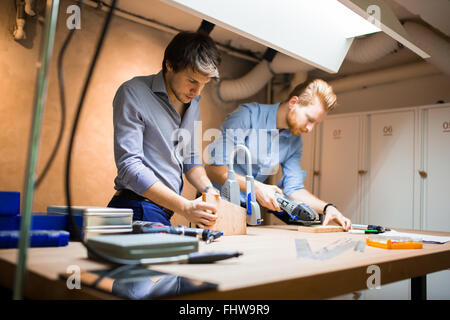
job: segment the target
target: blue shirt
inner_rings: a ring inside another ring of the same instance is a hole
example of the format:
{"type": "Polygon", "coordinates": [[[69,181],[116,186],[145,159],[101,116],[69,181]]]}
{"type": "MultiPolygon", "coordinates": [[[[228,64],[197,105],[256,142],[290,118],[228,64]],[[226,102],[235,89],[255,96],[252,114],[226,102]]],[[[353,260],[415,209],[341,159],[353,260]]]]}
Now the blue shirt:
{"type": "MultiPolygon", "coordinates": [[[[288,130],[277,130],[276,125],[276,116],[280,104],[268,105],[255,103],[241,104],[238,109],[229,115],[221,126],[222,134],[208,146],[209,157],[209,164],[216,165],[228,165],[230,153],[237,144],[242,144],[249,148],[252,158],[252,175],[256,181],[264,182],[270,175],[275,174],[280,163],[283,173],[279,186],[288,197],[295,191],[304,188],[304,181],[307,173],[301,169],[300,164],[302,149],[302,141],[301,136],[295,136],[288,130]]],[[[244,176],[247,175],[247,166],[244,152],[238,151],[235,156],[233,169],[236,173],[244,176]]],[[[245,202],[245,193],[241,191],[241,200],[245,202]]],[[[213,182],[216,188],[221,189],[221,185],[213,182]]]]}
{"type": "Polygon", "coordinates": [[[202,164],[199,155],[196,140],[195,129],[200,123],[199,96],[195,97],[187,108],[182,118],[169,101],[162,71],[155,75],[136,77],[122,84],[114,97],[113,106],[114,141],[114,153],[117,170],[117,176],[115,180],[115,189],[129,189],[141,195],[156,182],[159,181],[180,195],[183,188],[182,173],[202,164]]]}

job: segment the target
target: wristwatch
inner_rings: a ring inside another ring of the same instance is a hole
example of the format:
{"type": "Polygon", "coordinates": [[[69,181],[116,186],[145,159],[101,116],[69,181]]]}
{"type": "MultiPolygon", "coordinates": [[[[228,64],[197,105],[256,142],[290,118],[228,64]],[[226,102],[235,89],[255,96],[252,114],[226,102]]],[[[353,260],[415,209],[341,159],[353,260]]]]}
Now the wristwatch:
{"type": "Polygon", "coordinates": [[[203,191],[203,193],[207,193],[209,191],[207,190],[213,189],[217,191],[219,193],[217,189],[213,186],[211,185],[209,185],[205,187],[203,191]]]}
{"type": "Polygon", "coordinates": [[[323,209],[323,215],[326,215],[326,211],[329,206],[335,207],[336,209],[336,206],[334,204],[330,203],[329,203],[325,205],[323,209]]]}

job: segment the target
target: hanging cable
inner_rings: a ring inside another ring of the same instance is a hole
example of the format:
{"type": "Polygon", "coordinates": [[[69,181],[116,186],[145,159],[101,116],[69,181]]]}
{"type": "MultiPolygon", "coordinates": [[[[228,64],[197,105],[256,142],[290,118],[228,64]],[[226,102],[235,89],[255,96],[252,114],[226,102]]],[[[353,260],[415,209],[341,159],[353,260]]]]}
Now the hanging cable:
{"type": "MultiPolygon", "coordinates": [[[[70,172],[73,147],[76,135],[76,132],[84,102],[91,78],[107,33],[109,28],[113,12],[116,6],[117,0],[113,0],[110,7],[105,20],[100,37],[97,43],[94,55],[91,61],[87,76],[85,80],[76,111],[71,133],[67,154],[65,174],[65,192],[69,218],[71,223],[71,230],[75,235],[76,239],[78,239],[87,250],[90,256],[113,264],[122,265],[139,265],[142,261],[135,259],[122,259],[111,256],[93,248],[83,240],[82,233],[79,227],[76,223],[72,207],[72,203],[70,183],[70,172]]],[[[64,91],[62,89],[62,99],[65,100],[64,91]]]]}
{"type": "MultiPolygon", "coordinates": [[[[55,158],[61,143],[65,127],[66,108],[64,87],[65,87],[63,67],[63,63],[64,55],[69,44],[72,38],[75,31],[75,28],[70,30],[68,36],[67,36],[59,53],[58,58],[57,68],[59,89],[61,117],[60,126],[58,137],[51,154],[40,176],[36,179],[34,188],[37,189],[41,183],[44,179],[50,168],[55,158]]],[[[82,0],[78,0],[78,5],[81,9],[82,4],[82,0]]]]}

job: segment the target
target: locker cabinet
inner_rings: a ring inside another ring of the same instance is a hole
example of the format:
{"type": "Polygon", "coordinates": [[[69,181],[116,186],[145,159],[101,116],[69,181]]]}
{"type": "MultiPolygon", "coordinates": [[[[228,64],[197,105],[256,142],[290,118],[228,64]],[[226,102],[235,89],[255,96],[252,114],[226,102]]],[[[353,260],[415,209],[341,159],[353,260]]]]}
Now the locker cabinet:
{"type": "Polygon", "coordinates": [[[424,202],[424,210],[423,229],[430,230],[450,232],[450,107],[423,109],[424,127],[424,150],[423,154],[424,174],[423,180],[424,188],[423,192],[424,202]]]}
{"type": "Polygon", "coordinates": [[[320,173],[319,196],[322,200],[335,204],[343,214],[355,223],[360,223],[359,176],[360,149],[361,121],[360,116],[345,116],[333,118],[324,121],[321,127],[321,138],[320,173]]]}
{"type": "Polygon", "coordinates": [[[306,178],[304,182],[305,188],[313,194],[314,170],[314,158],[315,152],[314,148],[316,144],[315,139],[316,141],[316,132],[314,129],[312,132],[302,135],[302,140],[303,146],[302,151],[301,166],[302,170],[306,170],[306,178]]]}
{"type": "MultiPolygon", "coordinates": [[[[403,228],[442,231],[450,232],[450,194],[448,185],[450,180],[450,104],[430,106],[332,116],[328,116],[321,126],[321,138],[316,146],[318,158],[315,170],[319,170],[319,198],[338,204],[343,214],[349,217],[353,223],[372,223],[397,228],[403,228]]],[[[410,299],[410,280],[405,280],[384,286],[379,290],[366,290],[363,294],[364,299],[410,299]]],[[[447,270],[428,275],[428,299],[450,299],[450,271],[447,270]]]]}
{"type": "MultiPolygon", "coordinates": [[[[450,106],[425,109],[422,110],[423,120],[423,156],[422,165],[423,193],[422,197],[423,201],[423,229],[429,230],[450,232],[450,190],[449,186],[450,180],[450,106]]],[[[427,293],[428,299],[443,299],[450,300],[450,271],[447,270],[427,275],[427,293]]]]}
{"type": "Polygon", "coordinates": [[[368,150],[369,154],[368,173],[367,202],[368,210],[367,215],[369,224],[375,224],[397,228],[413,229],[414,198],[414,185],[415,159],[414,155],[415,141],[414,127],[415,113],[413,109],[412,111],[391,112],[369,115],[369,137],[368,150]]]}

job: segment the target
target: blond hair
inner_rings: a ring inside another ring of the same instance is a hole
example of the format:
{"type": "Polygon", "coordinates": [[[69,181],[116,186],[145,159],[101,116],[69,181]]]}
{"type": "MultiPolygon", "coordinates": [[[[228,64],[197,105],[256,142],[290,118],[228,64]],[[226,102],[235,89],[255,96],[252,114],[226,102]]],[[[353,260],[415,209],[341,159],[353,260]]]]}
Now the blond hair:
{"type": "Polygon", "coordinates": [[[337,98],[332,88],[328,83],[323,80],[319,79],[314,79],[314,80],[300,84],[293,89],[289,95],[288,100],[295,96],[299,97],[299,104],[305,106],[313,102],[313,98],[317,97],[327,112],[332,111],[337,104],[337,98]]]}

